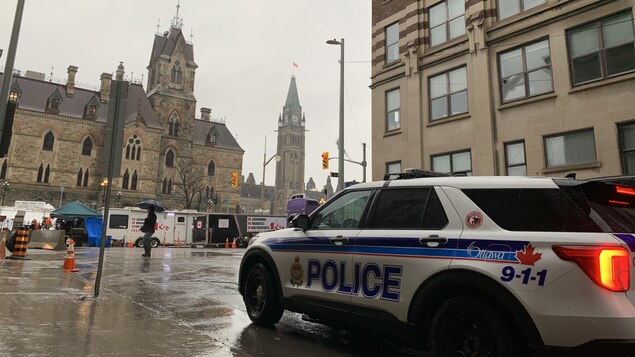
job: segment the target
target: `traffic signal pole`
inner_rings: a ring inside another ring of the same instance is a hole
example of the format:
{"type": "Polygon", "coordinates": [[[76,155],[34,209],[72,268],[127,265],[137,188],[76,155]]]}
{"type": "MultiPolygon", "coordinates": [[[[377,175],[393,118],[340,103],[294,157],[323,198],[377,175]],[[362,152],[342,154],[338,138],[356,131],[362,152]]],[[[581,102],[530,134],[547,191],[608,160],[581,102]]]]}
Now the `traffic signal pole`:
{"type": "Polygon", "coordinates": [[[5,65],[2,83],[0,90],[0,138],[2,138],[6,117],[7,105],[9,97],[9,92],[13,71],[20,29],[25,0],[18,0],[17,4],[12,32],[5,65]]]}

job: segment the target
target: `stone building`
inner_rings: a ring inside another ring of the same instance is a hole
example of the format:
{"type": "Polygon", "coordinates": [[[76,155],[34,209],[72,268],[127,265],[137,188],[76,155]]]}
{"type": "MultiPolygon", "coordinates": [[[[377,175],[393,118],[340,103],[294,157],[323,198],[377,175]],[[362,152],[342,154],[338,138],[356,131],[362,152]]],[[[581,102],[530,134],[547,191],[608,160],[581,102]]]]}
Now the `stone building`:
{"type": "Polygon", "coordinates": [[[626,174],[635,174],[635,61],[632,0],[493,0],[475,1],[453,0],[372,0],[372,108],[373,180],[381,179],[384,173],[413,168],[478,175],[537,175],[562,176],[573,172],[580,178],[626,174]]]}
{"type": "MultiPolygon", "coordinates": [[[[149,64],[146,90],[140,83],[129,83],[126,100],[125,126],[122,146],[117,150],[122,159],[121,172],[113,178],[111,201],[113,206],[131,206],[146,198],[156,198],[172,209],[184,208],[184,203],[178,192],[182,182],[178,170],[180,165],[197,169],[204,189],[194,197],[190,209],[234,212],[239,205],[240,188],[230,186],[232,173],[241,174],[243,151],[224,121],[211,119],[211,109],[202,107],[200,118],[195,118],[197,101],[194,95],[194,84],[197,65],[194,60],[193,45],[184,39],[178,12],[168,32],[155,35],[149,64]]],[[[11,205],[15,199],[45,201],[57,206],[78,199],[95,208],[103,206],[106,166],[103,159],[108,113],[111,109],[110,96],[112,74],[102,73],[100,90],[85,89],[74,86],[78,67],[69,65],[66,84],[60,84],[45,80],[44,76],[28,72],[24,76],[15,73],[10,90],[10,101],[17,103],[14,119],[12,140],[8,155],[0,161],[0,180],[4,180],[2,199],[3,205],[11,205]]],[[[120,63],[114,80],[125,80],[124,66],[120,63]]]]}

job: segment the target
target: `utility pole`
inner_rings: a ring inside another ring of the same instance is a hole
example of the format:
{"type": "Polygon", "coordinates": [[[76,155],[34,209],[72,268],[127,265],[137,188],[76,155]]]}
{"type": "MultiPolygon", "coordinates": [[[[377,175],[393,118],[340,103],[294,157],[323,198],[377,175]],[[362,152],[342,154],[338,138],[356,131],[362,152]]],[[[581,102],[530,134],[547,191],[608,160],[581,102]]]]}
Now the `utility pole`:
{"type": "Polygon", "coordinates": [[[8,50],[2,83],[0,90],[0,139],[2,138],[6,117],[7,106],[10,86],[12,78],[15,59],[21,23],[25,0],[18,0],[15,14],[13,27],[8,50]]]}

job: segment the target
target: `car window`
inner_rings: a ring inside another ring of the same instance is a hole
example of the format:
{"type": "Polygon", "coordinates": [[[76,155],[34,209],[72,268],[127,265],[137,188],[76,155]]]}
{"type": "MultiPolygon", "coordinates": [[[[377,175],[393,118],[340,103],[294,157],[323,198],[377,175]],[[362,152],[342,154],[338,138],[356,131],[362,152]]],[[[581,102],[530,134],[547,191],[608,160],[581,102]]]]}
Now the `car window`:
{"type": "Polygon", "coordinates": [[[310,229],[314,230],[345,229],[352,229],[357,228],[367,202],[372,192],[373,191],[350,191],[330,202],[322,209],[313,216],[311,220],[310,229]]]}
{"type": "Polygon", "coordinates": [[[389,189],[381,191],[371,219],[368,226],[372,229],[439,229],[444,227],[448,221],[442,206],[435,191],[429,188],[411,188],[407,189],[389,189]]]}
{"type": "Polygon", "coordinates": [[[574,232],[600,232],[600,228],[560,189],[464,189],[463,192],[501,228],[512,231],[574,232]]]}

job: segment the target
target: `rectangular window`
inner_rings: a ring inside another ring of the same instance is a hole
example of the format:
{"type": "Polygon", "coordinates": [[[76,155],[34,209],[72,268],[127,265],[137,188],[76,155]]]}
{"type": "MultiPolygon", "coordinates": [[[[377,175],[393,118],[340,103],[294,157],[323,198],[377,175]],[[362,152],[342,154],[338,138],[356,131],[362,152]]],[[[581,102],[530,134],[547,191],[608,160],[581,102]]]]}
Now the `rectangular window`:
{"type": "Polygon", "coordinates": [[[386,92],[386,107],[387,113],[386,117],[387,121],[387,131],[390,131],[400,129],[400,89],[399,88],[386,92]]]}
{"type": "Polygon", "coordinates": [[[399,60],[399,23],[395,23],[390,25],[385,28],[385,59],[386,63],[393,62],[399,60]]]}
{"type": "Polygon", "coordinates": [[[128,215],[116,215],[114,214],[110,216],[109,223],[109,228],[116,229],[127,229],[128,227],[128,219],[129,219],[128,215]]]}
{"type": "Polygon", "coordinates": [[[508,143],[505,144],[505,155],[507,175],[510,176],[526,176],[527,172],[525,150],[525,144],[523,140],[518,142],[508,143]]]}
{"type": "Polygon", "coordinates": [[[432,170],[436,172],[452,174],[464,174],[470,176],[472,175],[471,164],[471,154],[470,150],[464,151],[432,156],[432,170]]]}
{"type": "Polygon", "coordinates": [[[630,11],[572,29],[567,32],[571,75],[573,85],[579,84],[603,79],[635,70],[635,55],[633,21],[630,11]]]}
{"type": "Polygon", "coordinates": [[[390,174],[391,173],[400,173],[402,172],[401,167],[401,161],[395,161],[397,162],[392,162],[386,163],[386,173],[390,174]]]}
{"type": "Polygon", "coordinates": [[[448,41],[465,34],[465,4],[464,0],[447,0],[429,8],[429,28],[430,46],[434,46],[448,41]]]}
{"type": "Polygon", "coordinates": [[[620,146],[621,158],[623,170],[623,175],[635,175],[635,122],[630,122],[630,123],[618,125],[619,138],[620,146]]]}
{"type": "Polygon", "coordinates": [[[498,18],[502,20],[503,19],[519,13],[539,5],[545,3],[545,0],[498,0],[498,18]]]}
{"type": "Polygon", "coordinates": [[[468,112],[467,74],[465,66],[457,69],[429,78],[430,116],[430,121],[432,121],[468,112]]]}
{"type": "Polygon", "coordinates": [[[551,61],[549,43],[548,39],[499,54],[499,64],[502,98],[502,102],[506,102],[538,95],[554,91],[553,90],[551,61]]]}
{"type": "Polygon", "coordinates": [[[544,140],[547,167],[552,167],[574,165],[592,163],[596,161],[596,154],[593,128],[586,130],[569,133],[553,136],[545,137],[544,140]]]}
{"type": "Polygon", "coordinates": [[[373,216],[370,220],[369,229],[441,229],[447,225],[448,219],[440,201],[434,189],[426,188],[413,188],[411,189],[393,189],[381,191],[373,216]]]}

